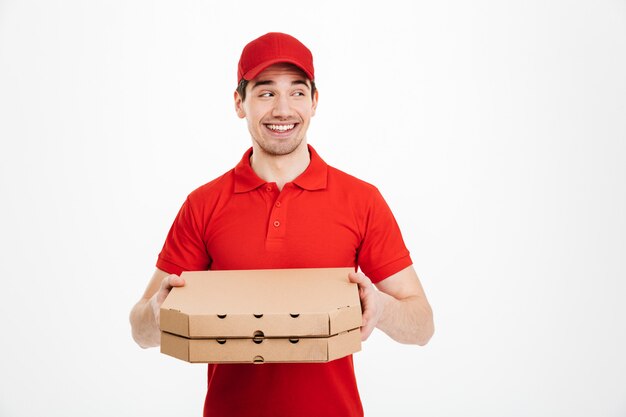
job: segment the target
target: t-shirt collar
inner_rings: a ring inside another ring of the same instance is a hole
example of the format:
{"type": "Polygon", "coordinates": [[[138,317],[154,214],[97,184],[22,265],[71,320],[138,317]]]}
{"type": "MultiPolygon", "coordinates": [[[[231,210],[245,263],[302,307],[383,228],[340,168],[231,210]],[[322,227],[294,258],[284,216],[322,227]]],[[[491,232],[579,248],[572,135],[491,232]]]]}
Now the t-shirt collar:
{"type": "MultiPolygon", "coordinates": [[[[292,182],[303,189],[311,191],[321,189],[325,189],[327,185],[327,171],[328,167],[311,145],[307,145],[310,155],[310,162],[305,171],[292,182]]],[[[260,178],[253,170],[250,163],[250,157],[252,154],[252,148],[249,148],[244,154],[242,158],[234,170],[234,181],[235,179],[234,189],[235,193],[243,193],[251,191],[267,183],[266,181],[260,178]]]]}

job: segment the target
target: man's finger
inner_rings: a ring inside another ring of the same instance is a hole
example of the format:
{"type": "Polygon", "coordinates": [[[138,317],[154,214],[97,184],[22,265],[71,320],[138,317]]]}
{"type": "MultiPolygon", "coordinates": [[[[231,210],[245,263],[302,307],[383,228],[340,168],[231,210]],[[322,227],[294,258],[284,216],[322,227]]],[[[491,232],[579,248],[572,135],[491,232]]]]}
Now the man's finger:
{"type": "Polygon", "coordinates": [[[362,273],[350,272],[349,277],[350,282],[358,284],[361,302],[363,311],[362,312],[361,339],[363,341],[367,340],[373,331],[374,327],[372,317],[372,313],[370,304],[371,298],[370,296],[373,289],[373,284],[366,275],[362,273]]]}
{"type": "Polygon", "coordinates": [[[180,276],[173,274],[166,276],[162,281],[161,286],[161,290],[165,290],[169,291],[174,287],[184,286],[184,281],[180,276]]]}
{"type": "Polygon", "coordinates": [[[184,286],[185,282],[180,276],[173,274],[167,276],[162,280],[161,287],[157,296],[157,302],[161,305],[173,287],[179,287],[184,286]]]}
{"type": "Polygon", "coordinates": [[[366,320],[361,328],[361,340],[364,341],[370,336],[374,329],[373,326],[368,325],[369,321],[370,320],[366,320]]]}
{"type": "Polygon", "coordinates": [[[349,278],[350,282],[355,283],[357,283],[360,288],[365,288],[373,284],[371,282],[363,273],[350,272],[349,274],[349,278]]]}
{"type": "Polygon", "coordinates": [[[170,288],[184,286],[185,282],[183,278],[182,278],[178,275],[173,274],[168,277],[169,278],[169,282],[170,288]]]}

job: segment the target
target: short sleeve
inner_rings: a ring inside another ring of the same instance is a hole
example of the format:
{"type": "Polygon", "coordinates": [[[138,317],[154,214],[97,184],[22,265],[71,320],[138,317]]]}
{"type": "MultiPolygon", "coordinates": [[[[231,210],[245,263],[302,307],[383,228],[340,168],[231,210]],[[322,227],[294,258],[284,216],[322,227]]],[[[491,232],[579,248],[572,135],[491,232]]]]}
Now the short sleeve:
{"type": "Polygon", "coordinates": [[[170,229],[163,247],[158,257],[157,263],[156,267],[169,273],[179,274],[185,271],[208,270],[212,261],[208,255],[201,230],[196,221],[193,208],[189,198],[187,198],[178,213],[170,229]]]}
{"type": "Polygon", "coordinates": [[[358,254],[358,264],[361,270],[375,283],[380,281],[412,265],[410,254],[404,242],[398,225],[389,207],[379,191],[375,189],[370,199],[365,220],[363,239],[358,254]]]}

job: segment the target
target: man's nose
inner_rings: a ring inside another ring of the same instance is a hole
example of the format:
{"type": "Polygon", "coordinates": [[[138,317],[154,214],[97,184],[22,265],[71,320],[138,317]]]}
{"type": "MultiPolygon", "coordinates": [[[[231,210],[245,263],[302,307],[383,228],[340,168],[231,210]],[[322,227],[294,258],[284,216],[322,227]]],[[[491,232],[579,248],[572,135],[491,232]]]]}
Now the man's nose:
{"type": "Polygon", "coordinates": [[[291,108],[288,96],[282,95],[277,97],[274,103],[273,116],[278,117],[287,117],[291,115],[291,108]]]}

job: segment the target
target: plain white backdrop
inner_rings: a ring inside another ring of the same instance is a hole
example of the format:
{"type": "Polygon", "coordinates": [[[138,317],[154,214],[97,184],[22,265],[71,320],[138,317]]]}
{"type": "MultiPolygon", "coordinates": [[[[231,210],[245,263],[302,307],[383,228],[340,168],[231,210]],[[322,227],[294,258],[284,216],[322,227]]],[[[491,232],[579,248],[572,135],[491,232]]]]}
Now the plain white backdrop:
{"type": "Polygon", "coordinates": [[[626,1],[321,1],[306,4],[290,1],[162,1],[0,0],[0,243],[1,271],[0,416],[200,416],[206,382],[205,365],[192,365],[136,346],[131,339],[127,313],[145,289],[167,231],[188,192],[233,167],[251,142],[244,122],[236,117],[232,101],[239,53],[246,42],[269,31],[284,31],[301,39],[314,52],[320,103],[307,138],[328,163],[377,185],[393,209],[434,310],[437,330],[430,344],[423,348],[396,344],[378,330],[354,358],[366,416],[497,417],[626,417],[626,119],[626,1]]]}

